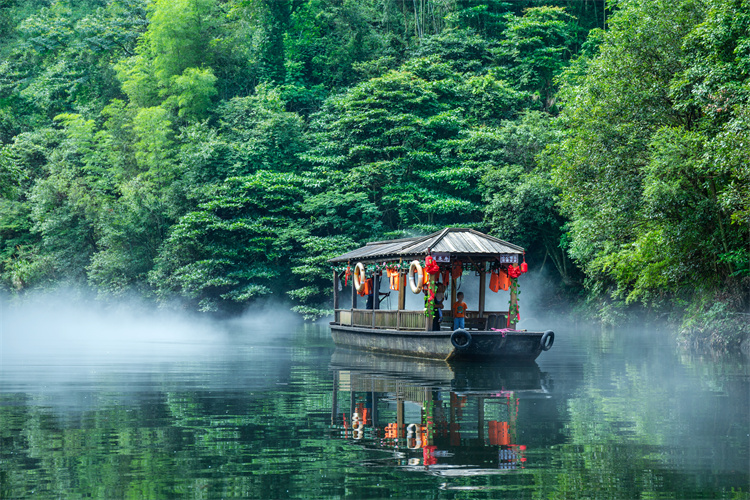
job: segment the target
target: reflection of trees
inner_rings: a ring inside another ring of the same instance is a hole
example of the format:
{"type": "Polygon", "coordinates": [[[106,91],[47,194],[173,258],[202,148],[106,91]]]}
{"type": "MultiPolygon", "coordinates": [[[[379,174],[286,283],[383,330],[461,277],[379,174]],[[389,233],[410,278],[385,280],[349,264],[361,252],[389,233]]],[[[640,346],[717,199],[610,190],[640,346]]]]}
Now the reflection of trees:
{"type": "MultiPolygon", "coordinates": [[[[747,372],[747,366],[721,359],[708,363],[693,364],[665,350],[647,349],[639,341],[626,343],[604,336],[598,339],[607,345],[590,345],[585,367],[583,384],[567,402],[565,410],[569,419],[564,429],[565,442],[554,447],[550,463],[544,464],[546,471],[535,471],[538,498],[655,498],[667,491],[679,498],[692,497],[701,491],[712,497],[732,499],[738,471],[746,470],[748,461],[747,437],[750,408],[747,385],[732,387],[739,381],[737,374],[747,372]],[[717,435],[726,437],[714,442],[717,435]]],[[[745,490],[738,498],[747,498],[745,490]]]]}
{"type": "MultiPolygon", "coordinates": [[[[586,335],[581,342],[588,345],[582,372],[554,370],[554,398],[535,401],[521,400],[517,421],[518,441],[527,445],[527,468],[508,474],[447,479],[398,469],[386,451],[367,450],[351,440],[331,439],[332,375],[328,370],[330,345],[325,335],[306,332],[291,340],[291,364],[263,387],[254,389],[242,363],[232,367],[229,377],[246,381],[234,387],[202,366],[196,367],[207,382],[197,389],[157,383],[123,402],[122,395],[103,391],[86,395],[96,401],[77,413],[54,408],[26,394],[0,394],[0,498],[175,498],[327,498],[331,497],[494,498],[584,498],[705,497],[732,498],[731,490],[747,467],[748,399],[747,362],[686,356],[681,359],[659,349],[641,350],[615,336],[599,342],[586,335]],[[440,491],[441,486],[477,490],[440,491]]],[[[506,419],[505,408],[485,405],[486,420],[506,419]]],[[[747,498],[747,487],[734,497],[747,498]]],[[[474,414],[478,409],[470,405],[465,411],[474,414]]]]}
{"type": "Polygon", "coordinates": [[[0,498],[28,497],[167,498],[186,496],[197,498],[318,498],[334,496],[381,496],[377,487],[396,492],[409,487],[395,478],[378,478],[370,485],[359,465],[363,459],[361,450],[329,439],[327,431],[330,420],[330,378],[326,366],[309,367],[304,354],[295,348],[298,363],[277,391],[257,392],[166,391],[144,394],[126,407],[103,402],[77,415],[57,414],[23,396],[0,395],[0,498]],[[321,469],[327,476],[321,481],[321,469]]]}

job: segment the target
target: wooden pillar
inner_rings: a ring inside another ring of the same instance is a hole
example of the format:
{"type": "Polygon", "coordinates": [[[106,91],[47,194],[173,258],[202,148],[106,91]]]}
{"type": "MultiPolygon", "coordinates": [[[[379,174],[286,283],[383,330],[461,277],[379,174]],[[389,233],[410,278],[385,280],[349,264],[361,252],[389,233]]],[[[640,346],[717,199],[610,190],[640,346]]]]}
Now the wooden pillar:
{"type": "Polygon", "coordinates": [[[405,310],[405,299],[407,290],[406,289],[407,285],[406,284],[406,272],[399,270],[399,287],[398,310],[405,310]]]}
{"type": "Polygon", "coordinates": [[[517,310],[518,299],[517,298],[517,289],[515,280],[512,279],[510,289],[510,303],[511,305],[509,311],[510,327],[515,329],[517,324],[517,315],[512,313],[513,309],[517,310]]]}
{"type": "Polygon", "coordinates": [[[425,310],[425,331],[431,331],[432,329],[432,325],[433,319],[432,312],[425,310]]]}
{"type": "Polygon", "coordinates": [[[451,292],[450,309],[452,312],[453,308],[454,303],[455,304],[456,300],[456,296],[457,292],[456,287],[456,280],[454,279],[452,273],[451,275],[451,286],[450,284],[451,292]]]}
{"type": "Polygon", "coordinates": [[[487,287],[486,282],[485,262],[483,260],[479,265],[479,294],[478,315],[480,319],[484,316],[485,306],[486,291],[487,287]]]}
{"type": "Polygon", "coordinates": [[[381,309],[379,306],[380,302],[379,295],[380,285],[381,279],[379,274],[375,273],[373,275],[373,310],[381,309]]]}
{"type": "Polygon", "coordinates": [[[398,278],[399,282],[398,310],[396,314],[397,314],[397,330],[401,329],[402,314],[401,313],[405,308],[406,286],[406,275],[403,271],[399,270],[399,274],[398,278]]]}
{"type": "Polygon", "coordinates": [[[352,285],[351,300],[351,308],[352,310],[357,309],[357,297],[358,297],[356,289],[354,285],[353,280],[351,280],[352,285]]]}
{"type": "MultiPolygon", "coordinates": [[[[431,331],[432,329],[434,314],[434,307],[430,307],[429,310],[426,310],[425,319],[425,331],[431,331]]],[[[431,277],[428,286],[427,284],[428,288],[427,297],[429,297],[429,288],[433,282],[431,277]]]]}
{"type": "Polygon", "coordinates": [[[333,307],[335,311],[339,309],[339,293],[338,289],[339,281],[339,277],[338,273],[335,269],[333,272],[333,307]]]}

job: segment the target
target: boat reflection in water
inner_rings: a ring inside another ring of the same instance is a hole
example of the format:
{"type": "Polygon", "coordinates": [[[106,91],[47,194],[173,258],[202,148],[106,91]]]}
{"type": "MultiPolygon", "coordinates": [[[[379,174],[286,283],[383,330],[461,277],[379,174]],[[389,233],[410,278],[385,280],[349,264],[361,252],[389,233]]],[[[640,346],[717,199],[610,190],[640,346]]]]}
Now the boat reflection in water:
{"type": "Polygon", "coordinates": [[[333,398],[331,420],[333,436],[355,442],[366,448],[390,452],[385,462],[404,468],[423,471],[445,477],[496,474],[524,468],[526,461],[526,447],[517,433],[518,408],[533,398],[548,398],[549,379],[534,362],[515,366],[497,362],[461,364],[429,360],[421,360],[337,349],[331,358],[331,368],[334,373],[333,398]]]}

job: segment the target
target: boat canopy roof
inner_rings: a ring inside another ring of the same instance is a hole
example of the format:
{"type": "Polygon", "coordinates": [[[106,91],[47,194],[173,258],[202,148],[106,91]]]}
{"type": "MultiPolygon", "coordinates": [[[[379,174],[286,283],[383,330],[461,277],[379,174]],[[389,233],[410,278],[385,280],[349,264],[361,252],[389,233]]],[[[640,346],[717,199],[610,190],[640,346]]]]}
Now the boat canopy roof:
{"type": "Polygon", "coordinates": [[[523,248],[513,244],[468,228],[446,228],[446,229],[424,236],[383,241],[370,242],[363,247],[356,249],[328,261],[333,263],[344,262],[375,262],[390,259],[402,259],[425,256],[429,248],[433,252],[450,253],[452,257],[459,258],[469,257],[473,259],[486,258],[494,258],[504,255],[516,255],[525,253],[523,248]]]}

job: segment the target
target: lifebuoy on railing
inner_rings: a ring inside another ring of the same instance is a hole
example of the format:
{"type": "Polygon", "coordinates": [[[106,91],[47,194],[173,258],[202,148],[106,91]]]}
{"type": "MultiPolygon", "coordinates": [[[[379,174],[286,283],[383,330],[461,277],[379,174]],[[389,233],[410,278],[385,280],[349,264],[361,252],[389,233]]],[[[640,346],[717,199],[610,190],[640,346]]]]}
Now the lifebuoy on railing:
{"type": "Polygon", "coordinates": [[[357,292],[361,292],[364,290],[366,278],[365,275],[365,269],[363,264],[360,262],[356,264],[353,275],[353,284],[357,292]]]}
{"type": "Polygon", "coordinates": [[[555,335],[553,331],[545,331],[540,342],[542,351],[548,351],[552,346],[554,342],[555,335]]]}
{"type": "Polygon", "coordinates": [[[424,276],[423,270],[418,260],[411,261],[411,263],[409,268],[408,279],[410,287],[413,293],[416,294],[420,293],[422,291],[424,276]],[[417,276],[417,279],[414,278],[416,272],[417,276]]]}

